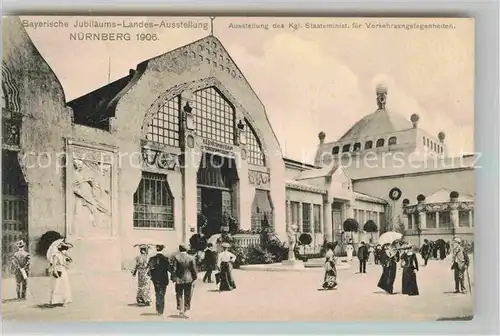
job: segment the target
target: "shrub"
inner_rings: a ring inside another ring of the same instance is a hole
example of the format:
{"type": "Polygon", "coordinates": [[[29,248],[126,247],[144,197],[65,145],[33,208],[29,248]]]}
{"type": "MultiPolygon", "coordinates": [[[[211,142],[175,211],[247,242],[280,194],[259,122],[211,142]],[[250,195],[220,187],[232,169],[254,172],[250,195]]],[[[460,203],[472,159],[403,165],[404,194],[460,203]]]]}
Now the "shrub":
{"type": "Polygon", "coordinates": [[[45,256],[49,248],[52,243],[59,239],[62,239],[63,237],[59,232],[55,231],[46,231],[40,238],[37,244],[36,249],[36,254],[41,256],[45,256]]]}
{"type": "Polygon", "coordinates": [[[206,249],[207,245],[207,239],[206,237],[196,233],[191,236],[189,240],[190,248],[195,251],[202,251],[206,249]]]}
{"type": "Polygon", "coordinates": [[[246,260],[247,264],[270,264],[275,262],[274,256],[262,246],[254,245],[248,247],[246,253],[246,260]]]}
{"type": "Polygon", "coordinates": [[[349,218],[345,220],[343,224],[344,231],[349,232],[354,232],[358,230],[359,229],[359,225],[357,221],[356,220],[352,218],[349,218]]]}
{"type": "Polygon", "coordinates": [[[299,241],[301,245],[307,245],[311,244],[312,240],[312,236],[310,234],[306,233],[303,233],[299,236],[298,241],[299,241]]]}
{"type": "Polygon", "coordinates": [[[273,239],[269,240],[268,240],[267,244],[263,246],[266,251],[270,253],[273,257],[274,262],[282,262],[282,261],[287,259],[288,253],[288,249],[285,245],[285,244],[277,240],[273,239]]]}
{"type": "Polygon", "coordinates": [[[222,217],[221,231],[223,227],[225,229],[222,231],[227,231],[231,233],[235,233],[238,231],[239,227],[239,223],[237,219],[233,216],[230,214],[226,212],[224,212],[224,213],[222,217]]]}

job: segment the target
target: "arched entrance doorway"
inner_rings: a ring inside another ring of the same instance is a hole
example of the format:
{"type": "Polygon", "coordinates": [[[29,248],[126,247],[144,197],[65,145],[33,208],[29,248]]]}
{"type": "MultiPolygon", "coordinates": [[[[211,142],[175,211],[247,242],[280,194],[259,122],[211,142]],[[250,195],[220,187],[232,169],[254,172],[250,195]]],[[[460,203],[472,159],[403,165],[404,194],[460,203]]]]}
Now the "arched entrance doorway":
{"type": "Polygon", "coordinates": [[[198,223],[198,231],[208,237],[221,232],[221,226],[224,221],[224,217],[236,217],[236,213],[234,205],[235,201],[236,185],[238,181],[237,171],[234,159],[210,153],[203,153],[202,159],[198,170],[197,177],[198,209],[198,213],[205,221],[205,223],[198,223]]]}

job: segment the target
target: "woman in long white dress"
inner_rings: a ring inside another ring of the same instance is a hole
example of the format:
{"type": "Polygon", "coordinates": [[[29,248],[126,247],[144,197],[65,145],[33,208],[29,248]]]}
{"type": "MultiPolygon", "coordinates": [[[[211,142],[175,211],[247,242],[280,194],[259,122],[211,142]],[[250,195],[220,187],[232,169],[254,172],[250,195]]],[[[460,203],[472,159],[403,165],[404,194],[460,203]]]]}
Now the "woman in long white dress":
{"type": "Polygon", "coordinates": [[[58,305],[63,306],[68,303],[72,303],[71,289],[67,269],[69,268],[72,261],[70,257],[66,254],[70,246],[62,242],[58,247],[56,252],[51,255],[49,271],[52,277],[52,289],[50,301],[50,305],[58,305]]]}
{"type": "Polygon", "coordinates": [[[349,242],[346,247],[347,259],[348,261],[352,261],[353,257],[353,254],[354,248],[352,244],[352,242],[349,242]]]}

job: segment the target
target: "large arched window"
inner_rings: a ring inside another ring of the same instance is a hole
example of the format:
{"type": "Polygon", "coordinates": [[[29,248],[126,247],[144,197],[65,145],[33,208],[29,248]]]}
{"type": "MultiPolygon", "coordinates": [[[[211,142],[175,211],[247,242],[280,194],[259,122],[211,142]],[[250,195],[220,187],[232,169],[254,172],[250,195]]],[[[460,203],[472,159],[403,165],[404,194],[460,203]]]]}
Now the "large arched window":
{"type": "Polygon", "coordinates": [[[177,147],[179,146],[179,140],[180,120],[179,116],[180,106],[180,97],[177,96],[160,105],[156,114],[148,126],[147,140],[157,143],[177,147]]]}
{"type": "Polygon", "coordinates": [[[395,137],[390,137],[388,141],[388,145],[390,146],[392,145],[396,145],[397,143],[397,138],[395,137]]]}
{"type": "Polygon", "coordinates": [[[370,139],[370,141],[367,141],[365,144],[365,149],[371,149],[373,147],[373,143],[370,139]]]}
{"type": "Polygon", "coordinates": [[[332,153],[334,155],[338,154],[340,149],[339,146],[335,146],[334,148],[333,146],[332,153]]]}
{"type": "Polygon", "coordinates": [[[342,151],[343,153],[348,152],[350,152],[351,146],[350,144],[347,144],[342,147],[342,151]]]}
{"type": "Polygon", "coordinates": [[[234,145],[234,129],[235,115],[234,108],[222,95],[215,87],[210,87],[195,92],[194,95],[195,101],[195,105],[193,110],[195,115],[196,131],[199,136],[219,142],[234,145]]]}
{"type": "Polygon", "coordinates": [[[376,147],[383,147],[385,143],[385,140],[383,139],[378,139],[376,143],[376,147]]]}
{"type": "Polygon", "coordinates": [[[361,143],[357,142],[359,143],[355,143],[353,149],[354,152],[360,151],[361,149],[361,143]]]}
{"type": "Polygon", "coordinates": [[[248,157],[248,163],[254,165],[265,166],[265,159],[261,144],[254,130],[250,124],[245,119],[246,123],[247,133],[248,157]]]}

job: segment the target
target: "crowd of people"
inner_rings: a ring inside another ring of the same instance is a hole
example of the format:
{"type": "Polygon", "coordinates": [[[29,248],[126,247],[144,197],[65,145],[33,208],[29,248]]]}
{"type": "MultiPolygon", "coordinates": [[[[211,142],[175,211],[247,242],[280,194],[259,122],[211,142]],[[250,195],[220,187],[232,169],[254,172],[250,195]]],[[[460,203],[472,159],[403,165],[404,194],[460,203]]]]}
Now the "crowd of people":
{"type": "MultiPolygon", "coordinates": [[[[470,263],[468,255],[470,249],[469,244],[456,236],[451,242],[445,243],[442,239],[435,242],[426,240],[420,249],[407,242],[399,240],[381,245],[366,244],[362,241],[357,251],[357,257],[359,261],[359,274],[366,273],[366,265],[371,262],[382,265],[382,273],[377,286],[390,294],[395,294],[394,289],[398,266],[402,269],[401,286],[403,295],[415,296],[419,294],[417,279],[417,273],[419,269],[419,262],[415,251],[419,251],[426,267],[429,259],[444,259],[451,254],[451,268],[454,273],[455,293],[468,293],[465,284],[465,275],[470,263]]],[[[324,278],[322,288],[332,290],[338,286],[337,276],[337,259],[334,252],[336,244],[326,243],[326,249],[324,278]]],[[[351,240],[346,247],[347,261],[351,261],[354,248],[351,240]]]]}
{"type": "MultiPolygon", "coordinates": [[[[419,251],[426,267],[429,259],[445,259],[447,255],[451,255],[451,269],[454,275],[455,293],[467,293],[465,278],[470,262],[468,255],[469,244],[456,237],[449,244],[425,240],[420,250],[405,241],[395,241],[391,244],[373,246],[361,242],[357,252],[359,263],[359,273],[366,273],[366,264],[371,261],[382,266],[382,273],[377,286],[390,294],[394,294],[394,284],[399,263],[402,270],[402,294],[412,296],[419,295],[417,279],[419,264],[415,251],[419,251]]],[[[137,277],[136,303],[141,306],[150,306],[152,301],[150,291],[152,282],[155,293],[156,314],[164,315],[166,289],[170,282],[175,283],[176,306],[180,316],[186,316],[186,312],[190,311],[194,285],[198,277],[197,263],[194,256],[188,254],[188,248],[181,243],[176,253],[167,257],[164,253],[165,245],[155,245],[156,253],[149,255],[150,245],[139,245],[139,255],[136,257],[132,275],[137,277]]],[[[213,283],[212,275],[215,275],[215,281],[218,291],[230,291],[236,288],[232,272],[236,256],[228,250],[231,245],[226,242],[219,242],[216,248],[210,243],[202,254],[201,261],[205,269],[203,283],[213,283]]],[[[73,246],[62,240],[55,247],[53,253],[48,254],[49,266],[46,273],[52,277],[52,286],[50,304],[63,306],[72,301],[70,282],[67,270],[72,265],[72,260],[66,253],[73,246]]],[[[30,255],[25,249],[25,243],[21,240],[16,244],[18,249],[11,258],[10,271],[15,275],[17,300],[25,300],[28,289],[28,282],[30,263],[30,255]]],[[[337,259],[334,252],[337,243],[327,243],[324,266],[325,270],[322,287],[327,290],[333,290],[338,286],[337,259]]]]}
{"type": "MultiPolygon", "coordinates": [[[[137,290],[136,301],[139,306],[151,306],[150,285],[152,281],[155,293],[156,310],[159,316],[164,314],[166,289],[169,284],[169,280],[175,284],[176,302],[179,315],[184,316],[191,308],[194,284],[198,277],[197,263],[194,256],[188,254],[188,248],[184,245],[179,245],[179,252],[169,257],[163,255],[164,245],[156,245],[156,255],[149,257],[149,245],[139,245],[140,254],[136,259],[136,264],[131,273],[137,277],[137,290]]],[[[201,260],[206,271],[203,277],[203,283],[213,283],[212,274],[215,271],[215,281],[219,291],[230,291],[236,288],[235,282],[232,274],[233,264],[236,260],[236,256],[229,251],[230,243],[224,242],[220,244],[221,251],[217,252],[213,244],[208,244],[201,260]]]]}

